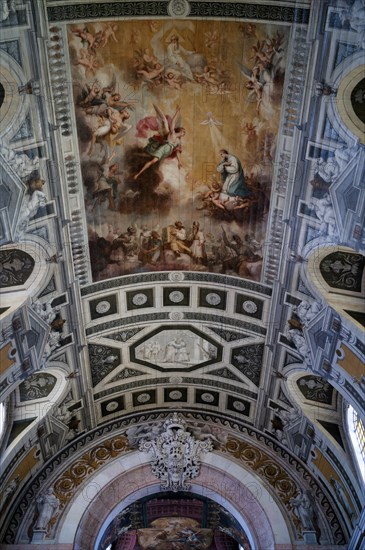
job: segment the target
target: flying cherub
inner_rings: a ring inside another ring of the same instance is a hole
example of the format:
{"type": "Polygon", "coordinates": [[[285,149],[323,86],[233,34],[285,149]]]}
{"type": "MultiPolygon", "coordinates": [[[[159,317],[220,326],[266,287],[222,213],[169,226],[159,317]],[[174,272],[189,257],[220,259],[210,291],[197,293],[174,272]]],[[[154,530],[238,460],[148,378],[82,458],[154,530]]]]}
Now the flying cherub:
{"type": "Polygon", "coordinates": [[[266,69],[263,63],[260,61],[251,69],[240,63],[238,63],[241,74],[247,78],[246,87],[250,92],[248,93],[247,100],[252,101],[256,100],[256,112],[268,121],[272,117],[275,111],[274,99],[276,90],[275,79],[273,75],[273,71],[266,69]]]}
{"type": "Polygon", "coordinates": [[[155,104],[154,106],[157,116],[157,120],[159,129],[157,134],[149,138],[149,142],[144,149],[152,158],[144,164],[140,171],[134,176],[135,180],[145,171],[153,165],[171,156],[176,156],[178,160],[178,167],[181,167],[180,155],[181,151],[181,139],[186,133],[184,128],[180,126],[177,122],[181,118],[180,113],[180,107],[178,106],[172,118],[169,120],[155,104]]]}

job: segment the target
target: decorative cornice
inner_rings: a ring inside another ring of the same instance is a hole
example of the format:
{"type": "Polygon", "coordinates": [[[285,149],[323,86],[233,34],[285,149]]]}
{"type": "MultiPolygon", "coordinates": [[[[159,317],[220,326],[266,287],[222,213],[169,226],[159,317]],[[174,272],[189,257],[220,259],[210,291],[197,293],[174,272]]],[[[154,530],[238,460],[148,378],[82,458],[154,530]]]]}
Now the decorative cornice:
{"type": "MultiPolygon", "coordinates": [[[[155,0],[154,1],[120,2],[103,2],[67,5],[52,5],[47,8],[47,12],[49,21],[56,22],[84,19],[95,19],[123,17],[160,17],[169,15],[169,2],[165,1],[155,0]]],[[[257,20],[291,23],[309,24],[310,9],[285,6],[264,5],[240,2],[211,2],[191,1],[189,17],[196,18],[202,17],[207,18],[245,18],[257,20]]]]}
{"type": "MultiPolygon", "coordinates": [[[[124,276],[115,278],[108,280],[94,283],[81,289],[81,296],[83,297],[109,290],[127,286],[132,286],[144,283],[145,284],[171,282],[171,276],[179,272],[159,272],[155,273],[151,272],[124,276]]],[[[250,290],[267,296],[271,296],[273,290],[268,286],[255,282],[230,276],[210,273],[190,272],[182,272],[179,282],[187,281],[215,284],[221,285],[225,287],[230,286],[244,290],[250,290]]]]}

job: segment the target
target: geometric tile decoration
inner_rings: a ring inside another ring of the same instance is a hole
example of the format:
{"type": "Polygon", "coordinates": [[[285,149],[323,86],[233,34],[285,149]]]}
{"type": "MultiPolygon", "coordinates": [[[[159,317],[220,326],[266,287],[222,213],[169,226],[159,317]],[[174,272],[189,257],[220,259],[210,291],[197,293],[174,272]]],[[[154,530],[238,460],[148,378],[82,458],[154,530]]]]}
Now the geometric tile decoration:
{"type": "Polygon", "coordinates": [[[38,373],[30,376],[23,382],[19,386],[19,393],[21,402],[32,400],[39,399],[46,397],[51,393],[57,381],[56,377],[50,374],[44,373],[38,373]]]}
{"type": "Polygon", "coordinates": [[[130,348],[130,355],[131,361],[152,367],[160,371],[169,370],[176,370],[191,371],[197,368],[221,361],[222,353],[222,346],[194,327],[187,325],[175,325],[173,329],[160,328],[156,329],[133,344],[130,348]]]}
{"type": "Polygon", "coordinates": [[[214,391],[208,391],[205,389],[196,389],[195,391],[195,395],[196,403],[199,404],[217,406],[219,405],[219,393],[214,391]]]}
{"type": "Polygon", "coordinates": [[[114,340],[122,342],[124,342],[128,340],[133,336],[142,330],[143,330],[144,327],[140,327],[138,328],[133,328],[127,329],[118,333],[109,334],[109,335],[103,337],[114,340]]]}
{"type": "Polygon", "coordinates": [[[297,380],[297,385],[304,398],[311,401],[324,404],[331,405],[332,401],[333,393],[334,389],[327,381],[322,378],[318,376],[310,375],[306,375],[297,380]]]}
{"type": "Polygon", "coordinates": [[[243,382],[240,378],[233,374],[231,370],[227,367],[223,367],[213,371],[209,371],[209,375],[220,376],[218,377],[226,378],[232,380],[239,381],[237,382],[243,383],[243,382]]]}
{"type": "Polygon", "coordinates": [[[90,366],[93,386],[95,386],[106,376],[121,363],[121,353],[119,349],[96,344],[89,344],[88,346],[90,366]]]}
{"type": "Polygon", "coordinates": [[[227,293],[224,291],[208,288],[199,288],[199,304],[198,302],[199,307],[205,307],[225,310],[226,306],[226,299],[227,293]]]}
{"type": "Polygon", "coordinates": [[[248,316],[259,319],[263,318],[262,317],[263,305],[262,301],[254,297],[240,294],[236,295],[235,311],[236,313],[248,316]]]}
{"type": "Polygon", "coordinates": [[[164,388],[164,401],[167,402],[186,402],[187,400],[187,388],[182,388],[179,386],[176,388],[164,388]]]}
{"type": "Polygon", "coordinates": [[[144,405],[156,404],[156,390],[146,390],[134,393],[133,394],[132,398],[133,400],[133,406],[135,407],[139,406],[144,405]]]}
{"type": "Polygon", "coordinates": [[[239,340],[243,339],[248,338],[248,335],[229,329],[224,329],[210,326],[209,329],[214,332],[218,335],[223,339],[228,342],[239,340]]]}
{"type": "Polygon", "coordinates": [[[248,416],[250,415],[250,411],[251,403],[248,402],[244,400],[238,399],[234,396],[228,395],[227,400],[227,409],[231,410],[237,413],[244,414],[242,415],[248,416]]]}
{"type": "Polygon", "coordinates": [[[140,376],[147,373],[128,367],[127,369],[127,367],[123,369],[116,375],[116,376],[111,379],[110,379],[109,383],[130,378],[137,376],[140,376]]]}
{"type": "Polygon", "coordinates": [[[112,315],[117,313],[117,295],[110,295],[108,296],[104,296],[98,299],[92,300],[89,303],[90,311],[90,315],[92,320],[102,317],[112,315]]]}
{"type": "Polygon", "coordinates": [[[127,310],[139,309],[144,308],[150,307],[154,307],[154,294],[153,289],[149,288],[135,291],[126,292],[127,306],[127,310]]]}
{"type": "Polygon", "coordinates": [[[105,401],[101,403],[101,412],[102,416],[106,416],[115,413],[124,409],[125,408],[124,403],[124,396],[118,396],[111,400],[105,401]]]}
{"type": "Polygon", "coordinates": [[[163,288],[163,306],[189,306],[190,298],[190,287],[180,287],[178,288],[172,287],[168,288],[163,288]]]}
{"type": "Polygon", "coordinates": [[[263,354],[264,350],[264,344],[250,344],[252,345],[242,346],[238,348],[233,348],[231,356],[231,363],[250,380],[257,386],[259,385],[263,354]]]}

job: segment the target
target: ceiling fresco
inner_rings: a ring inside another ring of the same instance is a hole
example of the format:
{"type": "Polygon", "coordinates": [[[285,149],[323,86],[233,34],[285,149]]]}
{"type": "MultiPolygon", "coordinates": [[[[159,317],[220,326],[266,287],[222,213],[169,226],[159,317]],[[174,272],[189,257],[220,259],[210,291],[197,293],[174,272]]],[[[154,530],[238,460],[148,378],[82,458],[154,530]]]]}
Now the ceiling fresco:
{"type": "Polygon", "coordinates": [[[353,450],[347,412],[352,407],[365,426],[365,342],[364,338],[365,238],[365,141],[359,129],[363,121],[364,57],[364,0],[90,0],[0,0],[0,321],[0,414],[4,410],[7,423],[0,438],[1,463],[0,486],[0,544],[84,550],[117,550],[179,548],[239,549],[298,548],[361,548],[365,538],[355,526],[364,524],[365,514],[361,464],[353,450]],[[187,428],[164,428],[178,412],[187,428]]]}
{"type": "Polygon", "coordinates": [[[131,273],[183,269],[225,273],[260,281],[268,215],[290,27],[286,25],[216,21],[149,20],[140,22],[124,21],[95,22],[68,26],[68,41],[74,92],[75,113],[78,135],[93,281],[131,273]]]}

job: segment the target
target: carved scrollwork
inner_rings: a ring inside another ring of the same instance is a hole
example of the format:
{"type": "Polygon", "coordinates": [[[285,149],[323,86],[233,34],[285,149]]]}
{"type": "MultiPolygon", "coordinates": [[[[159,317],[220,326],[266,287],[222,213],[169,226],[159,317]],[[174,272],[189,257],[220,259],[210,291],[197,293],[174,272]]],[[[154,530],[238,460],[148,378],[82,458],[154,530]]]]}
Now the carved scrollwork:
{"type": "Polygon", "coordinates": [[[118,436],[95,447],[81,456],[78,461],[71,465],[54,484],[54,491],[61,504],[60,506],[62,510],[71,499],[78,486],[82,483],[97,470],[107,461],[116,457],[120,454],[129,450],[128,439],[124,436],[118,436]]]}
{"type": "Polygon", "coordinates": [[[164,490],[171,490],[175,492],[182,490],[188,490],[190,486],[187,481],[195,478],[199,475],[200,467],[200,455],[213,449],[212,443],[209,439],[205,441],[197,441],[190,433],[185,430],[187,424],[180,415],[174,413],[172,417],[164,422],[164,432],[152,440],[141,439],[138,450],[152,454],[152,473],[161,480],[161,488],[164,490]]]}

